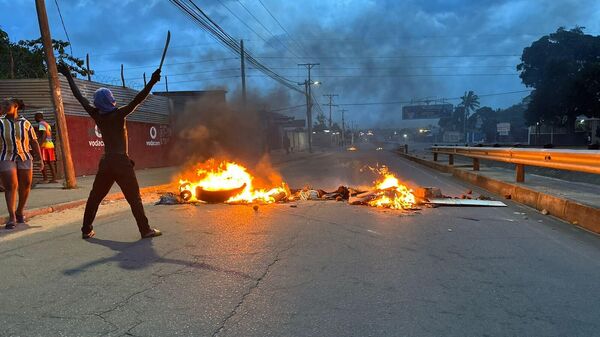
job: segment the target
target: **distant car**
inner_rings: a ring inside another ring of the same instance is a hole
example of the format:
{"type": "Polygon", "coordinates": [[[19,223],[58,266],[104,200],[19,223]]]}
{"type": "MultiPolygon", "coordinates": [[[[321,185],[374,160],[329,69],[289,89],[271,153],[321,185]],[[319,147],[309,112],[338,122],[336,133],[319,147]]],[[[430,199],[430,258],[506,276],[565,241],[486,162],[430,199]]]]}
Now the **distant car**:
{"type": "Polygon", "coordinates": [[[349,147],[347,150],[350,151],[357,151],[358,149],[354,146],[349,147]]]}
{"type": "Polygon", "coordinates": [[[378,147],[377,146],[376,151],[381,151],[384,149],[382,147],[378,147]]]}

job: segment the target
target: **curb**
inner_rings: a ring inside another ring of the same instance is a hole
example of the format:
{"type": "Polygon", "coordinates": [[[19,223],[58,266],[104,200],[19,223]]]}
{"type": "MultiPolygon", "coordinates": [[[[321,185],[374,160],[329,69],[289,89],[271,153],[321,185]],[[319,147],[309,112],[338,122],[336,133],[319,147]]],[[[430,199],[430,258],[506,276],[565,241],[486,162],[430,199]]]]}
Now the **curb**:
{"type": "Polygon", "coordinates": [[[509,195],[511,200],[515,201],[533,208],[539,211],[547,210],[549,214],[573,225],[578,226],[595,233],[600,234],[600,209],[589,205],[582,204],[573,200],[556,196],[535,190],[513,183],[502,181],[487,177],[474,171],[468,171],[405,154],[399,156],[420,164],[443,172],[450,173],[455,177],[472,184],[504,197],[509,195]]]}
{"type": "MultiPolygon", "coordinates": [[[[25,215],[28,219],[33,217],[66,210],[78,207],[86,204],[87,198],[47,206],[28,210],[25,211],[25,215]]],[[[157,185],[140,188],[140,194],[144,194],[157,192],[161,190],[173,188],[175,186],[172,184],[164,184],[160,185],[157,185]]],[[[124,195],[120,192],[116,192],[107,195],[103,200],[113,201],[120,200],[124,199],[124,195]]],[[[8,217],[5,216],[0,218],[3,224],[8,221],[8,217]]]]}

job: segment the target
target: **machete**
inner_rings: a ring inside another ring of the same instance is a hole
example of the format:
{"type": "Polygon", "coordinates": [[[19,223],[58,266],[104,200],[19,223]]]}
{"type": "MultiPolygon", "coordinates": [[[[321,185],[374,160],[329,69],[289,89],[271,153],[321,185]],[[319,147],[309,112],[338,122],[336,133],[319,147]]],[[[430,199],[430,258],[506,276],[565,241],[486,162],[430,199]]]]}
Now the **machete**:
{"type": "Polygon", "coordinates": [[[167,37],[164,49],[162,55],[160,63],[159,69],[163,69],[162,68],[166,55],[169,45],[171,36],[170,31],[168,31],[167,36],[167,37]]]}

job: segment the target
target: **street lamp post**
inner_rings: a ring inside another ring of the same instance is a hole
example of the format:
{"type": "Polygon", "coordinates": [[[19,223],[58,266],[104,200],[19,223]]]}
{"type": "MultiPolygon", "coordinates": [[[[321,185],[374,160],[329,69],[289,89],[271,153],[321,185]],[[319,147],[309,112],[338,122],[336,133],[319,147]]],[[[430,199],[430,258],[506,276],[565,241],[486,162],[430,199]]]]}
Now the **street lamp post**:
{"type": "Polygon", "coordinates": [[[308,81],[307,79],[303,82],[297,84],[305,86],[305,93],[307,109],[307,137],[309,152],[312,153],[312,100],[311,85],[319,85],[323,82],[317,81],[310,81],[310,76],[308,81]]]}

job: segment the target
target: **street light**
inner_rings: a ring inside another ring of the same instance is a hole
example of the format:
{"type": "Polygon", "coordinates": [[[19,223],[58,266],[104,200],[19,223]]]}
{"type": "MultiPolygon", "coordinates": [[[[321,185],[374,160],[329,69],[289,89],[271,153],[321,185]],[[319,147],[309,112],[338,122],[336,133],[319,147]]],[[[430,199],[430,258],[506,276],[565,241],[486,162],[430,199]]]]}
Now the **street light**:
{"type": "Polygon", "coordinates": [[[307,134],[309,150],[312,154],[312,136],[315,132],[312,131],[312,102],[311,85],[318,85],[322,83],[318,81],[310,81],[310,71],[309,69],[309,78],[303,82],[297,84],[305,86],[305,92],[307,111],[307,134]]]}

